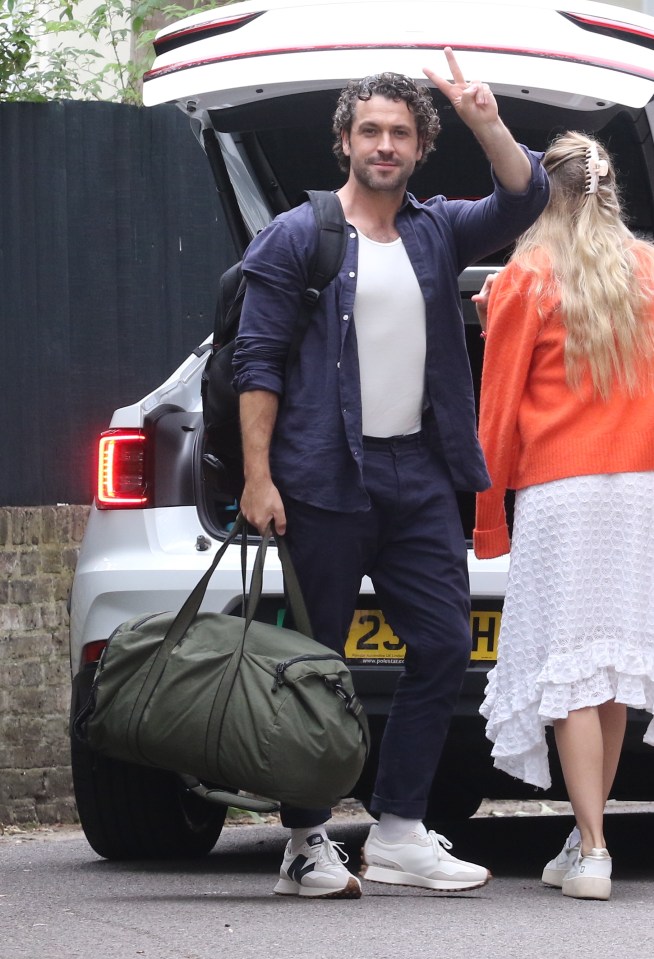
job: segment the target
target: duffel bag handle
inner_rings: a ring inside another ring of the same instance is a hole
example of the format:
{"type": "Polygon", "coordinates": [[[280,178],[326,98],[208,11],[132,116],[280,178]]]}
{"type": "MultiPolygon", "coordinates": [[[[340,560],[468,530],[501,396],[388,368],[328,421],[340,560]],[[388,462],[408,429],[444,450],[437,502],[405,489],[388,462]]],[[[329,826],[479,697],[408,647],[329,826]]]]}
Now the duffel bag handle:
{"type": "MultiPolygon", "coordinates": [[[[153,661],[147,677],[140,691],[132,713],[135,718],[141,715],[164,670],[168,657],[183,638],[199,611],[211,578],[228,547],[241,532],[242,537],[241,550],[241,560],[244,594],[244,604],[246,611],[243,644],[248,628],[254,617],[261,597],[265,556],[272,533],[271,524],[264,532],[255,559],[249,596],[245,603],[245,582],[247,561],[247,524],[244,515],[239,511],[232,528],[213,560],[210,566],[192,591],[169,627],[153,661]]],[[[312,638],[309,619],[289,553],[282,537],[278,537],[278,547],[291,607],[297,630],[312,638]]],[[[131,721],[128,730],[129,736],[132,726],[131,721]]],[[[136,735],[136,725],[132,734],[136,735]]]]}
{"type": "Polygon", "coordinates": [[[240,792],[211,786],[207,786],[195,777],[187,774],[178,774],[188,791],[207,801],[257,813],[269,813],[279,811],[280,805],[277,801],[261,797],[256,797],[249,794],[245,795],[240,792]]]}
{"type": "Polygon", "coordinates": [[[241,532],[245,555],[247,555],[247,526],[243,514],[239,512],[228,535],[217,552],[210,566],[190,593],[171,624],[166,634],[153,664],[153,669],[158,659],[166,659],[174,647],[179,643],[194,620],[204,599],[211,578],[227,549],[241,532]]]}
{"type": "MultiPolygon", "coordinates": [[[[276,543],[281,563],[290,607],[293,614],[295,630],[313,639],[312,629],[301,590],[284,536],[276,536],[276,543]]],[[[265,528],[254,563],[246,612],[246,631],[254,618],[261,596],[263,584],[263,573],[266,553],[273,531],[272,523],[265,528]]],[[[242,568],[245,588],[246,553],[242,548],[242,568]]]]}
{"type": "MultiPolygon", "coordinates": [[[[241,560],[246,626],[246,630],[255,617],[257,608],[261,598],[265,557],[272,534],[272,524],[268,525],[262,536],[254,562],[249,595],[245,604],[247,557],[247,524],[244,515],[239,512],[229,533],[213,560],[210,566],[189,595],[168,630],[159,652],[165,659],[183,637],[197,615],[205,596],[210,580],[227,549],[241,532],[241,560]]],[[[280,536],[276,539],[290,604],[298,631],[312,638],[311,626],[293,564],[284,538],[280,536]]]]}

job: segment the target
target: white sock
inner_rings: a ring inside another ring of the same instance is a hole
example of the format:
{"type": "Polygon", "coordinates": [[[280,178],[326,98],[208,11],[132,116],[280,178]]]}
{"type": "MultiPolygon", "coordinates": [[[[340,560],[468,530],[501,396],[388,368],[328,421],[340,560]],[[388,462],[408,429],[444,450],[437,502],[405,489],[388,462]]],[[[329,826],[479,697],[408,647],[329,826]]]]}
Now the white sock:
{"type": "Polygon", "coordinates": [[[380,814],[377,830],[377,834],[383,841],[391,843],[396,843],[407,837],[411,833],[415,833],[422,837],[427,835],[427,831],[422,821],[418,819],[411,819],[405,818],[386,812],[380,814]]]}
{"type": "Polygon", "coordinates": [[[320,834],[324,839],[328,839],[326,831],[325,824],[318,825],[309,827],[291,828],[291,848],[295,853],[309,837],[316,834],[320,834]]]}

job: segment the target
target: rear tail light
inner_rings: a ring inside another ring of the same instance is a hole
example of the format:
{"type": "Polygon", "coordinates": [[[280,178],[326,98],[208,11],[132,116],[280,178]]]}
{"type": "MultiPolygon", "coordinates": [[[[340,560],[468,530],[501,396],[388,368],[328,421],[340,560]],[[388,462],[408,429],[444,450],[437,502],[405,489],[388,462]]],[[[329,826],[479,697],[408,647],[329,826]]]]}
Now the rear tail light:
{"type": "Polygon", "coordinates": [[[107,640],[99,640],[88,643],[84,646],[82,652],[82,666],[97,662],[107,645],[107,640]]]}
{"type": "Polygon", "coordinates": [[[148,505],[149,493],[146,477],[146,437],[142,430],[136,429],[112,429],[101,434],[99,445],[98,478],[96,498],[96,505],[102,509],[141,508],[148,505]]]}

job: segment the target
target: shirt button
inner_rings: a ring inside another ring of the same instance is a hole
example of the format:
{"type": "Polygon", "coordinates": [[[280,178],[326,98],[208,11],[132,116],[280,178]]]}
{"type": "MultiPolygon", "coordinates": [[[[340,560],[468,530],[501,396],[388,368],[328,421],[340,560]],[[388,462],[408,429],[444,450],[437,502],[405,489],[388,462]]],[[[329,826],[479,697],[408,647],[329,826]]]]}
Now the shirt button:
{"type": "Polygon", "coordinates": [[[354,271],[352,271],[348,274],[350,278],[354,278],[356,275],[354,271]]]}
{"type": "Polygon", "coordinates": [[[344,314],[343,316],[343,320],[346,321],[350,320],[349,319],[349,315],[348,314],[344,314]]]}
{"type": "Polygon", "coordinates": [[[355,237],[356,239],[356,232],[353,232],[349,234],[350,238],[354,239],[355,237]]]}
{"type": "Polygon", "coordinates": [[[338,362],[337,363],[337,368],[340,369],[341,363],[340,365],[340,361],[338,362]]]}

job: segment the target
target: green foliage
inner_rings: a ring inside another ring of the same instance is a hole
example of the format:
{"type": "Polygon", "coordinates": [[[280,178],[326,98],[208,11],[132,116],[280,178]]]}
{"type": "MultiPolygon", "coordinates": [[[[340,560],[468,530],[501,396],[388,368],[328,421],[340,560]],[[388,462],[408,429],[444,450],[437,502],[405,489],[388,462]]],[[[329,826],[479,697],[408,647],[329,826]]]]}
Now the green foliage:
{"type": "Polygon", "coordinates": [[[158,24],[174,22],[187,14],[222,5],[218,0],[180,0],[179,4],[164,0],[106,0],[84,13],[78,0],[0,0],[0,101],[46,101],[56,99],[96,99],[141,104],[141,78],[152,62],[152,40],[156,31],[147,27],[158,14],[158,24]]]}

